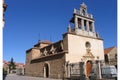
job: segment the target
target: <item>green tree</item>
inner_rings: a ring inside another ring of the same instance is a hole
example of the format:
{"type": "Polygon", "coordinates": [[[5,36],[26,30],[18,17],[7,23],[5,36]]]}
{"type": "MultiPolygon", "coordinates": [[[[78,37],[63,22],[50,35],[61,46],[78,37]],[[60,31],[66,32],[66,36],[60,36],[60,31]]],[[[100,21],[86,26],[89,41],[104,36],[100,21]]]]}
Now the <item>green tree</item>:
{"type": "Polygon", "coordinates": [[[9,64],[9,72],[12,70],[16,69],[16,66],[14,61],[12,57],[11,60],[9,64]]]}

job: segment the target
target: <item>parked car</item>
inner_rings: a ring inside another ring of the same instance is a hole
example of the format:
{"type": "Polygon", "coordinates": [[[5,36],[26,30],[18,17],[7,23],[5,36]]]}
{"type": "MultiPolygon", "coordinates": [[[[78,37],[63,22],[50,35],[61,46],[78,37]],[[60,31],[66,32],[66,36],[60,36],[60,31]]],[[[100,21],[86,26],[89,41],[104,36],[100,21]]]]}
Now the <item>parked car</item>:
{"type": "Polygon", "coordinates": [[[101,69],[102,77],[105,78],[116,78],[117,76],[117,71],[115,67],[116,66],[102,66],[101,69]]]}

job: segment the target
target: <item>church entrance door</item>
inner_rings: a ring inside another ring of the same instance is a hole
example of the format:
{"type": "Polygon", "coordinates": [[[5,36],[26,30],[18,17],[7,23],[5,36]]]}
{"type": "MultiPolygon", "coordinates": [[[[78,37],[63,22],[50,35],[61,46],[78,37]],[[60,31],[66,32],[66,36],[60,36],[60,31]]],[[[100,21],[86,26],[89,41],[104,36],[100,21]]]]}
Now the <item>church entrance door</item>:
{"type": "Polygon", "coordinates": [[[90,73],[92,69],[92,62],[91,61],[87,61],[86,64],[86,76],[89,77],[90,75],[90,73]]]}
{"type": "Polygon", "coordinates": [[[45,63],[44,68],[44,77],[48,78],[49,76],[49,67],[47,63],[45,63]]]}

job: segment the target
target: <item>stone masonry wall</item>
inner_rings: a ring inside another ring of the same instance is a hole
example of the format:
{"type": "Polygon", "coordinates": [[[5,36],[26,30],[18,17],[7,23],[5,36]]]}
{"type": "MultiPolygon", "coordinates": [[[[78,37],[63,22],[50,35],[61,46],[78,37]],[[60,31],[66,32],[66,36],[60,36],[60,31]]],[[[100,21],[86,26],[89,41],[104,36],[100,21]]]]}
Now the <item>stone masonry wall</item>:
{"type": "Polygon", "coordinates": [[[113,48],[115,49],[112,49],[108,55],[109,55],[108,59],[109,57],[109,64],[112,65],[117,65],[117,55],[116,57],[117,53],[117,48],[113,48]]]}
{"type": "Polygon", "coordinates": [[[44,66],[46,62],[49,66],[49,78],[62,78],[63,77],[63,73],[64,69],[63,67],[65,60],[65,54],[64,53],[60,53],[59,55],[59,53],[56,55],[48,56],[34,60],[31,61],[31,63],[26,65],[25,71],[25,75],[32,76],[44,77],[44,66]]]}

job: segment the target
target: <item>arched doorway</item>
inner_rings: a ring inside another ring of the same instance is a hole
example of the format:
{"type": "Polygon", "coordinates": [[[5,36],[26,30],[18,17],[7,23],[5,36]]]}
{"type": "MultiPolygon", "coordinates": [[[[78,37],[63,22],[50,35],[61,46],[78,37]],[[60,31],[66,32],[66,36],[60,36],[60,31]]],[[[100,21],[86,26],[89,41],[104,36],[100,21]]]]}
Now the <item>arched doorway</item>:
{"type": "Polygon", "coordinates": [[[109,63],[109,59],[107,54],[103,55],[105,56],[105,62],[108,63],[109,63]]]}
{"type": "Polygon", "coordinates": [[[45,63],[44,66],[44,77],[47,78],[49,77],[49,67],[47,63],[45,63]]]}
{"type": "Polygon", "coordinates": [[[86,64],[86,76],[89,77],[90,75],[90,73],[92,69],[92,61],[87,61],[86,64]]]}

